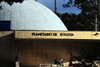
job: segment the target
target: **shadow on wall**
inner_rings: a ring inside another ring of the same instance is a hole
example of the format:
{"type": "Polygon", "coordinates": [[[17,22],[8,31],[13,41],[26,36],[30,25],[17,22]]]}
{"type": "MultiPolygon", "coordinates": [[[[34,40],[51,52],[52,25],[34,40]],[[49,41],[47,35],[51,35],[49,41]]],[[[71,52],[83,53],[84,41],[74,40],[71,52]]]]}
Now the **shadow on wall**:
{"type": "Polygon", "coordinates": [[[13,46],[12,48],[13,44],[13,38],[14,34],[9,34],[11,35],[5,35],[7,36],[0,37],[0,67],[14,67],[15,65],[14,61],[14,57],[12,53],[13,53],[13,46]]]}
{"type": "Polygon", "coordinates": [[[34,67],[39,66],[40,62],[41,64],[46,63],[54,63],[55,59],[58,58],[56,59],[61,59],[61,58],[68,61],[70,60],[71,53],[73,55],[79,55],[80,48],[85,47],[83,48],[87,48],[91,49],[89,47],[93,45],[93,42],[89,43],[91,42],[82,42],[76,41],[78,42],[74,41],[60,40],[49,40],[49,39],[47,40],[43,39],[39,40],[33,39],[23,40],[25,39],[21,40],[23,39],[14,39],[14,34],[11,34],[0,38],[0,67],[14,67],[15,57],[18,56],[19,58],[19,62],[20,60],[21,67],[34,67]]]}

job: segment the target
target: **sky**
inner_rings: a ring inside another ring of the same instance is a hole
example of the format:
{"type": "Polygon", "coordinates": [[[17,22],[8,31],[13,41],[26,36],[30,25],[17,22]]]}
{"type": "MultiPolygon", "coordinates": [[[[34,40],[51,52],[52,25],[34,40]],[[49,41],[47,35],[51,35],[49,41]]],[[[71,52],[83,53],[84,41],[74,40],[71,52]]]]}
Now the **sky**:
{"type": "MultiPolygon", "coordinates": [[[[69,1],[67,0],[63,1],[65,0],[56,0],[57,3],[57,12],[64,13],[66,12],[71,13],[79,14],[81,11],[81,10],[75,7],[63,8],[63,6],[62,5],[67,3],[69,1]]],[[[54,11],[54,5],[55,3],[54,2],[55,0],[38,0],[36,1],[44,5],[50,9],[50,10],[54,11]]]]}

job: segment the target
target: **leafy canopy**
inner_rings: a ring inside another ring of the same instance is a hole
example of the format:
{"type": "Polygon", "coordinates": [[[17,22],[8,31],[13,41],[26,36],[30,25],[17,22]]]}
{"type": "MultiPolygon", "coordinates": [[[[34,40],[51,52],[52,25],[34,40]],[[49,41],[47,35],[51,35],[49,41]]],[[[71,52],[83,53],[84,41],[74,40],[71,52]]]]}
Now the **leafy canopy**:
{"type": "Polygon", "coordinates": [[[94,10],[97,9],[100,5],[100,0],[97,0],[97,4],[98,3],[96,7],[95,2],[95,0],[69,0],[69,2],[68,3],[63,5],[64,9],[66,7],[71,7],[71,5],[76,7],[82,10],[82,12],[88,13],[92,13],[96,11],[94,10]]]}
{"type": "Polygon", "coordinates": [[[0,0],[0,2],[4,1],[8,3],[10,5],[11,5],[15,2],[16,4],[17,2],[22,3],[24,1],[22,0],[0,0]]]}

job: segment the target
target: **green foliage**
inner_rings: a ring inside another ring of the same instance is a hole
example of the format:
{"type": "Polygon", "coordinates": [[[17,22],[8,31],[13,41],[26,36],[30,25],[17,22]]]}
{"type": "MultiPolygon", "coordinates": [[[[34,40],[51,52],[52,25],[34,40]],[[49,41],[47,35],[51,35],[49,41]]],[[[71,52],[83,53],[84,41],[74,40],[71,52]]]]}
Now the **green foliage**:
{"type": "Polygon", "coordinates": [[[2,10],[2,6],[0,6],[0,10],[2,10]]]}
{"type": "MultiPolygon", "coordinates": [[[[78,56],[72,56],[73,61],[74,60],[78,60],[78,61],[90,63],[95,65],[93,61],[96,60],[100,60],[100,58],[96,58],[99,57],[100,57],[100,46],[97,42],[96,45],[95,44],[93,48],[90,49],[92,50],[90,50],[83,48],[80,50],[80,55],[78,56]]],[[[91,46],[90,45],[90,47],[91,47],[91,46]]]]}
{"type": "MultiPolygon", "coordinates": [[[[100,30],[99,28],[100,26],[100,0],[97,0],[97,4],[98,3],[96,7],[95,0],[69,0],[68,3],[63,5],[64,8],[68,8],[69,7],[74,6],[82,10],[80,14],[76,16],[77,18],[72,19],[74,18],[69,18],[73,21],[70,21],[70,26],[71,25],[77,29],[74,30],[86,30],[90,31],[94,30],[95,25],[94,27],[95,23],[94,25],[95,21],[95,13],[97,13],[98,17],[97,15],[98,19],[98,30],[100,30]],[[75,23],[72,23],[73,22],[75,23]],[[73,25],[74,24],[76,25],[73,25]],[[76,27],[77,26],[79,27],[76,27]]],[[[69,30],[73,30],[73,27],[72,29],[68,26],[69,24],[69,22],[66,21],[65,23],[65,20],[62,19],[65,24],[65,26],[66,24],[69,30]]]]}
{"type": "MultiPolygon", "coordinates": [[[[82,13],[77,15],[72,13],[71,14],[67,13],[62,14],[58,13],[56,13],[61,19],[65,25],[68,29],[70,31],[87,31],[85,30],[90,31],[94,30],[93,29],[93,22],[92,24],[93,20],[92,21],[90,17],[92,16],[89,14],[84,14],[82,13]]],[[[93,16],[93,18],[94,18],[94,17],[93,16]]]]}
{"type": "MultiPolygon", "coordinates": [[[[65,7],[70,7],[72,5],[82,10],[82,12],[84,12],[88,13],[95,10],[95,0],[69,0],[69,2],[68,3],[63,5],[65,7]]],[[[98,1],[99,3],[99,0],[98,1]]]]}
{"type": "Polygon", "coordinates": [[[19,2],[22,3],[24,1],[22,0],[0,0],[0,2],[4,1],[8,3],[10,5],[12,5],[15,1],[15,3],[19,2]]]}

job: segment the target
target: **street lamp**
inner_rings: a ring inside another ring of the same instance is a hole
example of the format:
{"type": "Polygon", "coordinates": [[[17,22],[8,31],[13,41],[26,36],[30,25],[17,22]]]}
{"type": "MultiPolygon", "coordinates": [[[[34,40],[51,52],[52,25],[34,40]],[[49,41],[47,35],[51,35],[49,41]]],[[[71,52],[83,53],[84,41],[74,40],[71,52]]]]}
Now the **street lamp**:
{"type": "Polygon", "coordinates": [[[95,31],[97,31],[97,0],[95,0],[95,31]]]}
{"type": "Polygon", "coordinates": [[[56,0],[55,1],[55,14],[57,10],[56,0]]]}

